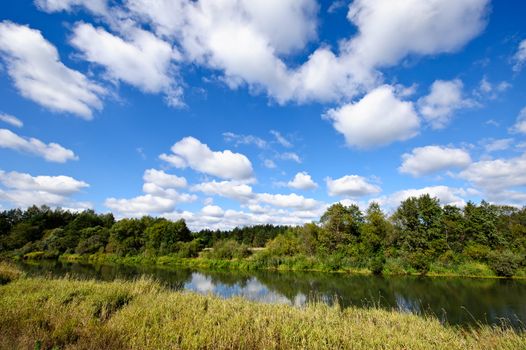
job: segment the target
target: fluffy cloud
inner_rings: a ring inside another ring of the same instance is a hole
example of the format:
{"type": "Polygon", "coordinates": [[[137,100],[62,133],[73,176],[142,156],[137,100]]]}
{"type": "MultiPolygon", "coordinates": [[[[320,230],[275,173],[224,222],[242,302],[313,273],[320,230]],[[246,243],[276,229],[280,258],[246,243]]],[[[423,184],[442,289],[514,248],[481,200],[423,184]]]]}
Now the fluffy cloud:
{"type": "Polygon", "coordinates": [[[381,190],[379,186],[369,183],[364,177],[356,175],[347,175],[337,179],[333,179],[329,177],[326,180],[327,189],[330,196],[341,196],[360,197],[379,193],[381,190]]]}
{"type": "MultiPolygon", "coordinates": [[[[488,0],[461,0],[451,3],[438,0],[402,0],[395,3],[389,0],[357,0],[350,4],[347,18],[357,29],[355,36],[340,40],[336,49],[324,45],[314,50],[303,63],[293,68],[286,65],[291,55],[306,49],[308,43],[317,38],[317,16],[319,7],[315,0],[226,0],[219,3],[213,0],[162,0],[153,2],[146,0],[129,0],[111,9],[113,16],[109,16],[106,1],[64,0],[36,0],[39,7],[46,11],[69,11],[76,6],[82,6],[99,15],[126,36],[129,25],[137,21],[138,27],[151,27],[158,36],[180,48],[184,61],[220,71],[222,80],[233,89],[245,84],[254,93],[264,92],[279,103],[320,101],[326,102],[352,98],[369,90],[381,82],[382,78],[379,68],[396,64],[409,55],[430,55],[458,50],[485,28],[488,0]],[[288,30],[281,30],[284,22],[288,30]]],[[[137,47],[131,40],[105,36],[105,40],[114,43],[121,48],[130,44],[137,47]]],[[[103,56],[109,72],[126,65],[103,56]]],[[[96,46],[103,46],[99,39],[84,44],[97,52],[96,46]]],[[[181,89],[175,89],[176,103],[180,102],[181,89]]],[[[132,61],[129,55],[124,56],[132,61]]]]}
{"type": "Polygon", "coordinates": [[[169,105],[176,106],[184,105],[181,100],[182,90],[176,83],[173,77],[175,68],[172,63],[173,59],[179,57],[179,53],[168,43],[158,38],[151,33],[141,29],[131,27],[125,30],[128,40],[123,39],[108,32],[102,28],[94,28],[91,24],[79,23],[74,28],[71,43],[82,52],[82,58],[88,61],[105,67],[107,78],[118,81],[123,81],[136,87],[147,93],[156,93],[163,92],[169,105]]]}
{"type": "Polygon", "coordinates": [[[192,137],[185,137],[171,147],[172,154],[161,154],[160,158],[165,161],[178,168],[184,168],[189,167],[197,171],[224,179],[247,180],[253,176],[252,164],[247,157],[239,153],[234,153],[229,150],[214,152],[207,145],[192,137]]]}
{"type": "Polygon", "coordinates": [[[5,21],[0,23],[0,53],[7,65],[7,70],[15,85],[22,95],[49,109],[62,112],[68,112],[86,119],[91,119],[93,109],[102,109],[102,104],[99,95],[104,94],[105,90],[91,81],[83,74],[67,67],[61,62],[56,48],[43,37],[40,31],[21,25],[5,21]]]}
{"type": "Polygon", "coordinates": [[[0,121],[4,122],[11,125],[12,126],[20,128],[23,126],[23,122],[19,119],[11,115],[5,114],[0,114],[0,121]]]}
{"type": "Polygon", "coordinates": [[[470,192],[463,189],[444,186],[434,186],[430,187],[426,187],[418,189],[408,189],[396,192],[390,195],[377,198],[372,200],[380,204],[381,206],[392,209],[396,208],[401,202],[411,197],[418,197],[425,194],[438,198],[442,205],[453,205],[461,207],[465,205],[465,201],[462,197],[470,192]]]}
{"type": "Polygon", "coordinates": [[[400,141],[408,139],[414,136],[418,133],[419,123],[419,119],[411,102],[401,101],[395,96],[393,87],[388,85],[383,85],[371,91],[358,102],[348,104],[336,109],[330,109],[324,116],[331,120],[335,129],[344,135],[348,145],[361,148],[368,148],[388,144],[394,141],[400,141]]]}
{"type": "Polygon", "coordinates": [[[269,204],[273,206],[291,209],[309,210],[320,207],[320,202],[310,198],[306,198],[295,193],[285,194],[255,193],[249,185],[232,181],[220,181],[222,182],[210,181],[192,186],[193,191],[201,192],[207,195],[216,195],[236,200],[247,206],[261,208],[258,204],[263,203],[269,204]]]}
{"type": "Polygon", "coordinates": [[[526,39],[520,42],[518,49],[514,57],[515,65],[514,63],[513,70],[516,72],[520,71],[526,61],[526,39]]]}
{"type": "Polygon", "coordinates": [[[203,207],[201,211],[205,216],[217,217],[221,217],[224,215],[224,211],[221,207],[214,205],[208,205],[204,207],[203,207]]]}
{"type": "Polygon", "coordinates": [[[26,173],[21,173],[13,171],[5,173],[7,172],[0,171],[0,182],[6,187],[11,189],[29,191],[41,191],[59,195],[70,195],[81,190],[89,185],[83,181],[80,181],[68,176],[32,176],[26,173]]]}
{"type": "Polygon", "coordinates": [[[144,172],[143,179],[146,183],[151,183],[164,188],[182,188],[187,186],[187,180],[183,177],[179,177],[175,175],[168,174],[161,170],[149,169],[144,172]]]}
{"type": "Polygon", "coordinates": [[[398,170],[402,173],[410,174],[416,177],[435,173],[452,168],[466,168],[471,162],[471,158],[468,152],[462,149],[432,145],[429,146],[414,148],[411,153],[406,153],[402,155],[403,162],[398,170]]]}
{"type": "Polygon", "coordinates": [[[207,195],[216,195],[236,200],[241,202],[245,202],[254,197],[254,194],[252,190],[252,187],[246,184],[233,181],[213,181],[201,183],[193,186],[191,190],[201,192],[207,195]]]}
{"type": "Polygon", "coordinates": [[[520,111],[515,124],[510,131],[515,132],[526,134],[526,107],[525,107],[520,111]]]}
{"type": "Polygon", "coordinates": [[[197,196],[186,193],[179,193],[175,188],[187,187],[187,182],[185,178],[165,173],[164,171],[153,169],[147,169],[144,173],[143,178],[144,182],[142,191],[146,194],[127,199],[107,198],[105,201],[105,206],[125,216],[131,216],[136,217],[145,215],[169,213],[175,210],[177,204],[196,201],[197,196]]]}
{"type": "Polygon", "coordinates": [[[0,129],[0,147],[12,149],[19,151],[31,153],[41,157],[48,161],[62,163],[64,163],[69,160],[77,160],[78,158],[73,151],[67,149],[56,143],[51,143],[47,144],[35,138],[28,138],[22,137],[6,129],[0,129]]]}
{"type": "Polygon", "coordinates": [[[312,101],[333,101],[353,97],[371,88],[381,79],[381,74],[375,68],[394,65],[408,55],[425,55],[456,51],[485,28],[488,0],[463,0],[452,3],[438,0],[406,0],[394,2],[387,0],[365,1],[353,1],[349,8],[347,19],[357,27],[357,35],[341,42],[336,53],[326,46],[320,47],[310,54],[306,62],[294,69],[287,68],[282,57],[302,48],[316,36],[316,16],[318,7],[314,0],[261,1],[229,0],[218,3],[212,0],[186,1],[159,1],[154,4],[146,0],[131,0],[126,4],[135,17],[144,20],[154,27],[157,33],[178,42],[188,60],[222,71],[224,80],[232,89],[246,83],[254,92],[264,91],[280,103],[291,101],[305,102],[312,101]],[[287,31],[281,30],[282,23],[287,23],[287,31]],[[391,33],[399,33],[395,38],[391,33]]]}
{"type": "Polygon", "coordinates": [[[27,173],[11,172],[5,172],[0,170],[0,182],[5,190],[0,189],[0,201],[6,201],[21,207],[27,207],[33,205],[42,205],[85,208],[90,207],[89,203],[81,203],[72,201],[70,197],[74,194],[89,186],[86,182],[77,180],[68,176],[33,176],[27,173]]]}
{"type": "Polygon", "coordinates": [[[450,121],[455,111],[462,108],[472,106],[473,102],[462,97],[462,93],[463,83],[458,79],[449,81],[437,80],[431,85],[430,92],[427,96],[422,97],[418,102],[420,113],[434,129],[444,128],[450,121]]]}
{"type": "Polygon", "coordinates": [[[310,175],[306,172],[298,172],[292,180],[287,183],[287,186],[294,189],[305,190],[314,189],[318,187],[318,184],[313,181],[310,175]]]}
{"type": "Polygon", "coordinates": [[[35,0],[35,3],[40,10],[47,12],[72,11],[75,7],[79,7],[81,6],[86,8],[90,11],[95,14],[105,14],[107,11],[107,0],[35,0]]]}
{"type": "Polygon", "coordinates": [[[351,3],[347,17],[352,22],[358,27],[358,35],[349,42],[349,50],[360,57],[363,61],[372,66],[386,66],[393,65],[409,54],[426,55],[456,51],[482,31],[486,24],[486,14],[489,0],[465,0],[450,2],[439,0],[404,0],[395,2],[388,0],[356,0],[351,3]]]}
{"type": "Polygon", "coordinates": [[[300,195],[294,193],[288,194],[277,194],[261,193],[257,195],[256,200],[258,202],[266,203],[271,205],[279,207],[299,209],[306,210],[313,209],[319,206],[321,204],[315,200],[310,198],[306,198],[300,195]]]}
{"type": "Polygon", "coordinates": [[[258,206],[256,211],[251,210],[247,211],[230,209],[226,210],[217,206],[206,206],[199,212],[191,212],[187,211],[170,213],[163,216],[175,220],[182,218],[185,219],[188,225],[192,230],[211,229],[231,229],[235,227],[251,226],[261,224],[288,225],[301,225],[308,222],[317,221],[321,215],[324,208],[312,210],[290,210],[279,208],[266,207],[258,206]]]}
{"type": "Polygon", "coordinates": [[[129,199],[124,199],[108,198],[105,202],[105,206],[125,216],[133,216],[137,217],[154,213],[163,213],[173,211],[177,202],[174,199],[161,197],[150,194],[146,194],[129,199]]]}
{"type": "Polygon", "coordinates": [[[459,174],[459,177],[469,181],[477,187],[483,190],[490,200],[495,195],[504,190],[522,186],[526,186],[526,153],[518,157],[507,159],[481,160],[473,163],[459,174]]]}

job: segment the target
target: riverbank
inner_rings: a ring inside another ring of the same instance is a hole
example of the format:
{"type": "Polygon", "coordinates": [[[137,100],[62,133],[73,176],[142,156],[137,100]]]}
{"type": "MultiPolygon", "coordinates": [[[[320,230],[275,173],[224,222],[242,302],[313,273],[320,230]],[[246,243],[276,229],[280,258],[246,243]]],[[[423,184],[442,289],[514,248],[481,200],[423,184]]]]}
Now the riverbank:
{"type": "Polygon", "coordinates": [[[28,278],[15,268],[1,262],[0,275],[4,284],[0,289],[0,348],[46,348],[91,349],[100,348],[123,349],[197,348],[222,349],[322,348],[385,349],[517,349],[526,347],[526,335],[507,328],[483,326],[468,329],[442,325],[436,318],[379,309],[342,308],[323,304],[311,304],[301,308],[283,305],[257,303],[238,298],[228,300],[186,292],[169,291],[153,280],[101,282],[63,279],[28,278]]]}
{"type": "MultiPolygon", "coordinates": [[[[374,273],[366,267],[360,268],[349,266],[339,266],[335,268],[318,260],[298,259],[293,258],[283,259],[272,265],[264,264],[260,261],[251,258],[224,260],[199,257],[195,258],[181,258],[173,256],[154,256],[136,255],[123,257],[112,254],[94,254],[90,255],[64,254],[57,258],[63,261],[97,264],[119,264],[135,266],[161,266],[181,268],[221,270],[235,270],[248,271],[259,270],[282,271],[310,272],[345,273],[364,275],[370,275],[374,273]]],[[[425,276],[432,277],[500,278],[504,278],[496,275],[486,264],[478,262],[472,262],[450,267],[433,263],[425,276]]],[[[418,276],[422,274],[409,267],[391,263],[388,260],[382,273],[386,276],[394,276],[409,275],[418,276]]],[[[523,268],[512,279],[526,279],[526,272],[523,268]]],[[[30,256],[28,260],[35,259],[30,256]]]]}

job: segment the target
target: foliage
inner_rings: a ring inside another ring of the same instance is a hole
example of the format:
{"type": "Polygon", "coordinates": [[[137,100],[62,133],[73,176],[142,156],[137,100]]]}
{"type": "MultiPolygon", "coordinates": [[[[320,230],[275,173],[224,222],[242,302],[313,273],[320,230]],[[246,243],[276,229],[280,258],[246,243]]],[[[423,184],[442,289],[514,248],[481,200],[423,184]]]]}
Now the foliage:
{"type": "Polygon", "coordinates": [[[521,258],[519,255],[515,254],[512,251],[507,250],[501,251],[491,252],[489,256],[489,264],[492,270],[499,276],[505,277],[509,277],[513,276],[519,267],[519,265],[521,258]]]}
{"type": "Polygon", "coordinates": [[[207,252],[207,257],[214,259],[223,259],[227,260],[234,259],[239,259],[244,258],[250,255],[250,252],[245,244],[241,244],[234,240],[229,239],[227,240],[217,241],[214,245],[211,250],[207,252]]]}
{"type": "Polygon", "coordinates": [[[490,204],[484,201],[479,204],[469,202],[462,208],[450,205],[441,206],[439,200],[428,195],[405,199],[389,217],[377,203],[371,203],[363,213],[357,205],[346,206],[339,203],[330,206],[318,221],[295,227],[260,225],[220,231],[203,230],[193,233],[188,229],[184,220],[173,221],[146,216],[141,218],[127,218],[116,221],[111,214],[98,214],[91,210],[75,213],[58,209],[32,206],[25,210],[13,209],[0,212],[0,256],[19,258],[43,259],[75,254],[100,258],[104,255],[132,261],[157,261],[158,257],[166,256],[176,259],[197,258],[202,260],[195,263],[223,267],[229,266],[265,269],[296,269],[330,271],[362,271],[366,269],[373,273],[403,274],[408,273],[426,274],[497,275],[508,277],[526,270],[526,208],[490,204]]]}

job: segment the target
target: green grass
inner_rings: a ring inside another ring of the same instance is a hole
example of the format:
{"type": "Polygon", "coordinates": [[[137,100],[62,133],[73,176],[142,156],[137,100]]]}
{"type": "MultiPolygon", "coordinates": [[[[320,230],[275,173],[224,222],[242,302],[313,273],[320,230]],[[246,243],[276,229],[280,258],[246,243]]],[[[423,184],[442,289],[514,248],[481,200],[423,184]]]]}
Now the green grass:
{"type": "MultiPolygon", "coordinates": [[[[152,265],[216,270],[264,270],[297,271],[329,272],[334,273],[373,274],[367,267],[355,267],[344,264],[336,265],[322,261],[318,258],[301,256],[296,256],[264,261],[258,259],[253,256],[243,259],[222,260],[202,257],[194,258],[182,258],[174,256],[154,256],[136,255],[123,257],[112,254],[99,253],[91,255],[67,254],[62,255],[58,258],[65,261],[99,264],[120,264],[138,266],[152,265]]],[[[438,277],[442,276],[453,277],[488,278],[499,278],[486,264],[479,262],[466,262],[456,265],[431,264],[430,271],[426,274],[431,277],[438,277]]],[[[383,272],[384,276],[397,275],[420,275],[417,271],[409,267],[400,259],[387,259],[383,272]]],[[[518,270],[512,278],[521,279],[526,278],[526,268],[518,270]]]]}
{"type": "Polygon", "coordinates": [[[15,268],[0,262],[0,276],[11,275],[10,282],[0,287],[0,349],[244,349],[522,349],[526,348],[526,335],[509,329],[484,326],[468,329],[441,325],[435,318],[379,309],[341,308],[322,304],[311,304],[301,308],[284,305],[261,304],[238,298],[228,300],[186,292],[173,292],[152,280],[101,282],[63,279],[28,278],[21,274],[12,275],[15,268]]]}

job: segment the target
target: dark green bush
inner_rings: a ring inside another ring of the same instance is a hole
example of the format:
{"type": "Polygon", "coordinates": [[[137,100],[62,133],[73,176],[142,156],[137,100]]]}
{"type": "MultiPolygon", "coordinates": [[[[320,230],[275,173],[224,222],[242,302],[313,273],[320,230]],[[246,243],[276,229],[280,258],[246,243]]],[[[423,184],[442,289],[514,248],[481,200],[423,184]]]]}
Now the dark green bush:
{"type": "Polygon", "coordinates": [[[385,264],[386,260],[384,256],[382,255],[378,255],[370,259],[369,264],[369,268],[373,274],[377,275],[381,275],[383,271],[385,264]]]}
{"type": "Polygon", "coordinates": [[[214,259],[238,259],[246,257],[250,255],[249,247],[244,244],[240,244],[236,241],[232,239],[228,240],[221,240],[216,242],[213,247],[212,250],[207,252],[207,257],[214,259]]]}
{"type": "Polygon", "coordinates": [[[430,261],[429,257],[423,252],[419,251],[417,252],[411,253],[408,257],[408,261],[411,267],[415,269],[420,275],[425,275],[429,272],[430,266],[430,261]]]}
{"type": "Polygon", "coordinates": [[[521,257],[509,250],[493,252],[488,255],[490,268],[499,276],[504,277],[512,277],[516,272],[518,270],[521,259],[521,257]]]}

